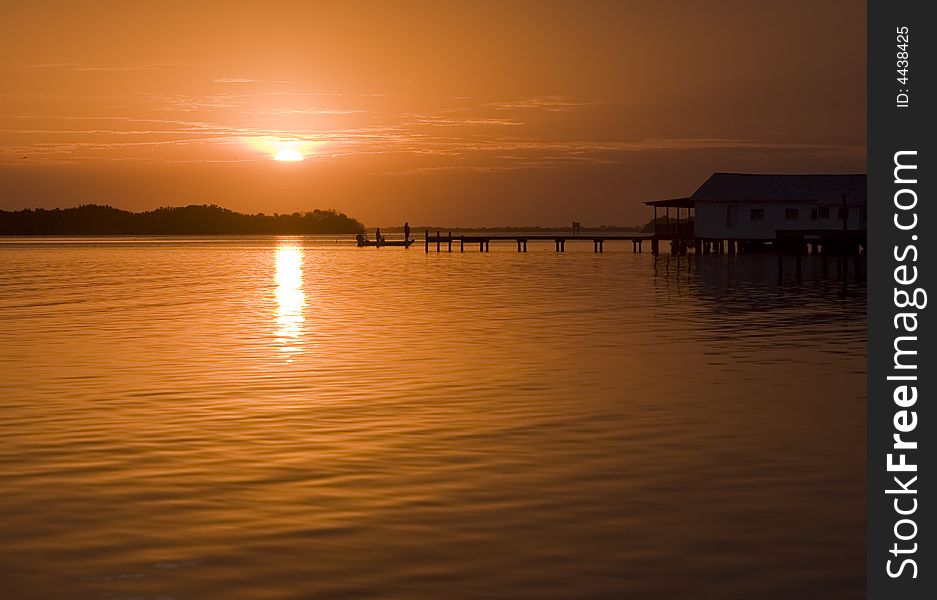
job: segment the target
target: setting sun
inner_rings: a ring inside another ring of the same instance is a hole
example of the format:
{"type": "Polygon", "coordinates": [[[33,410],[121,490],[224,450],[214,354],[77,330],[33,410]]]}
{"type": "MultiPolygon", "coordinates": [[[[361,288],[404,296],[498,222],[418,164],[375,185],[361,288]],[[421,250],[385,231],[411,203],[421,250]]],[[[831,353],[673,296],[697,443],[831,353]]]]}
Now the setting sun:
{"type": "Polygon", "coordinates": [[[273,160],[280,161],[301,161],[305,158],[298,150],[291,148],[286,148],[277,152],[273,160]]]}
{"type": "Polygon", "coordinates": [[[241,138],[251,149],[279,162],[293,162],[302,161],[315,154],[317,148],[323,142],[293,136],[285,138],[271,135],[241,138]]]}

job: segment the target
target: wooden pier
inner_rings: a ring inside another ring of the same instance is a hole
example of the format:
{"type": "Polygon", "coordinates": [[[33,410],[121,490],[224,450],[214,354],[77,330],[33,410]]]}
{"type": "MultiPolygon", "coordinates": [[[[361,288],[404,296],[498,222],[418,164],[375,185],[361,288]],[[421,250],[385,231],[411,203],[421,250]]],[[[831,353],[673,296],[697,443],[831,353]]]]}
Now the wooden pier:
{"type": "Polygon", "coordinates": [[[567,242],[592,242],[594,253],[603,253],[605,241],[630,241],[634,253],[643,252],[643,242],[649,242],[651,254],[660,254],[660,242],[670,242],[670,253],[677,255],[687,254],[691,249],[696,255],[719,254],[731,255],[769,252],[794,255],[810,253],[838,254],[858,254],[866,248],[865,232],[845,232],[822,230],[778,230],[776,239],[708,239],[695,237],[684,232],[671,232],[610,234],[602,233],[571,234],[562,232],[537,234],[515,233],[508,234],[454,235],[450,232],[431,234],[427,229],[424,239],[425,252],[429,254],[432,244],[437,252],[452,252],[454,244],[458,245],[459,252],[465,252],[466,245],[477,244],[480,252],[489,252],[491,242],[514,242],[518,252],[527,252],[528,241],[554,241],[555,252],[565,252],[567,242]]]}
{"type": "Polygon", "coordinates": [[[517,252],[527,252],[528,241],[554,241],[555,252],[565,252],[566,242],[583,241],[592,241],[594,253],[603,253],[605,241],[632,241],[632,249],[635,253],[643,251],[643,241],[650,241],[652,245],[652,251],[656,251],[657,240],[650,234],[607,234],[603,233],[587,234],[568,234],[564,233],[542,234],[523,234],[465,235],[453,236],[451,231],[443,235],[438,231],[432,236],[428,230],[425,233],[425,252],[429,253],[431,244],[435,244],[437,252],[441,252],[444,245],[447,252],[453,252],[453,244],[457,242],[460,252],[464,252],[466,244],[470,245],[478,244],[479,252],[489,252],[491,241],[500,242],[516,242],[517,252]]]}

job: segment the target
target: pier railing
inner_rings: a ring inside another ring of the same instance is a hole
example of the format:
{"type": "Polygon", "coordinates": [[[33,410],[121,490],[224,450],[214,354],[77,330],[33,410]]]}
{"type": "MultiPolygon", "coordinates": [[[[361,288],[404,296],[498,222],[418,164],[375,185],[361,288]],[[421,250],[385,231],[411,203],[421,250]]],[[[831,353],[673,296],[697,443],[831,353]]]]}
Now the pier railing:
{"type": "Polygon", "coordinates": [[[658,220],[655,224],[655,236],[662,239],[690,238],[695,237],[695,228],[693,220],[687,221],[674,221],[676,220],[666,221],[658,220]]]}

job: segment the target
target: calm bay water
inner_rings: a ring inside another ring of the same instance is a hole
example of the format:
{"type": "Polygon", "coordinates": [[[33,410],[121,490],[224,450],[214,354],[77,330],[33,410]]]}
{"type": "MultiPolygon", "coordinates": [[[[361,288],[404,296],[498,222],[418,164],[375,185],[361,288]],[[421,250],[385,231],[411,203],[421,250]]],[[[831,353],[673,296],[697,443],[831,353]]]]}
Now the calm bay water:
{"type": "Polygon", "coordinates": [[[117,599],[454,598],[857,598],[864,597],[865,476],[865,287],[835,279],[835,263],[807,257],[799,284],[790,262],[779,286],[775,256],[653,257],[612,242],[597,256],[588,242],[557,255],[548,242],[519,255],[510,243],[482,252],[424,254],[422,247],[359,249],[330,238],[0,239],[0,597],[117,599]]]}

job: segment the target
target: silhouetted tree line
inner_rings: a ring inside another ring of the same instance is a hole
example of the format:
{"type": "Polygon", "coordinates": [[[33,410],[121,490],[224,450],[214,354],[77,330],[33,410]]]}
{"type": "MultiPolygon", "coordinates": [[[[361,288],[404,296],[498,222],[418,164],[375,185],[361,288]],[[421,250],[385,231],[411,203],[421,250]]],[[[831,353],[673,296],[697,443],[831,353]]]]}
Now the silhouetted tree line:
{"type": "Polygon", "coordinates": [[[251,215],[239,213],[214,205],[193,205],[182,207],[167,207],[145,212],[136,213],[94,204],[65,209],[27,209],[19,211],[0,211],[0,235],[163,235],[238,234],[349,234],[364,231],[363,224],[347,215],[331,210],[316,210],[300,213],[266,215],[262,213],[251,215]]]}

